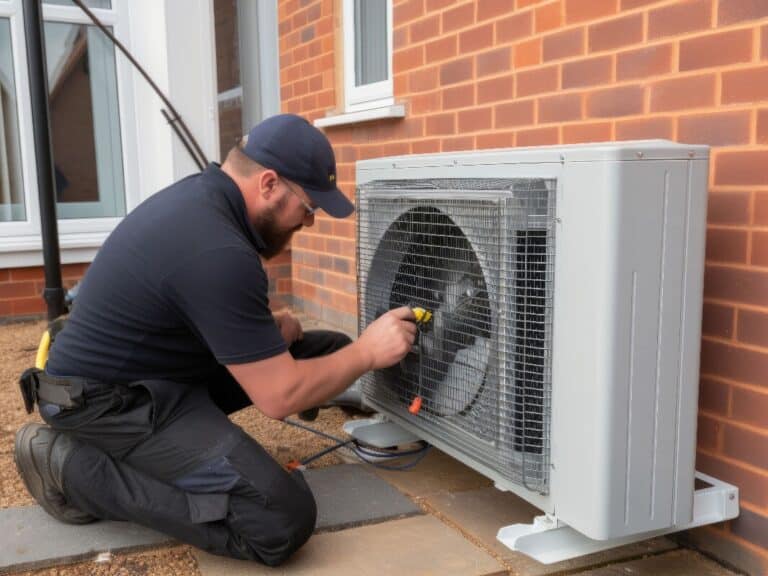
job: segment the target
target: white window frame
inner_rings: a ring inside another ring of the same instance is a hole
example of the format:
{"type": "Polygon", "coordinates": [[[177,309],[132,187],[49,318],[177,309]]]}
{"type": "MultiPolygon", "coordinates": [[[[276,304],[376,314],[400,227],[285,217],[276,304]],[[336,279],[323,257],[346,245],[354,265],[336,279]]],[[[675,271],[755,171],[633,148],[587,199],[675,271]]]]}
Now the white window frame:
{"type": "Polygon", "coordinates": [[[354,14],[354,0],[343,0],[344,82],[345,96],[344,111],[348,113],[386,107],[394,105],[392,71],[392,45],[393,37],[392,0],[381,0],[387,3],[387,80],[356,87],[355,62],[355,44],[356,34],[354,14]]]}
{"type": "MultiPolygon", "coordinates": [[[[0,18],[8,18],[10,22],[15,85],[17,93],[19,136],[22,160],[22,172],[26,220],[17,222],[0,222],[0,269],[7,268],[38,265],[42,263],[41,217],[37,190],[36,165],[23,14],[21,0],[0,0],[0,18]]],[[[134,104],[133,73],[128,62],[115,51],[116,59],[117,92],[119,112],[126,213],[139,203],[138,168],[136,160],[137,140],[134,104]]],[[[58,219],[58,227],[62,263],[90,261],[108,235],[123,217],[100,218],[58,219]]],[[[130,46],[128,30],[128,3],[132,0],[112,0],[112,9],[92,9],[93,13],[126,45],[130,46]]],[[[45,21],[92,25],[90,19],[77,7],[43,4],[43,17],[45,21]]]]}
{"type": "Polygon", "coordinates": [[[237,0],[237,13],[241,86],[239,86],[242,110],[242,131],[245,135],[255,124],[268,117],[280,113],[279,50],[278,27],[278,0],[237,0]]]}

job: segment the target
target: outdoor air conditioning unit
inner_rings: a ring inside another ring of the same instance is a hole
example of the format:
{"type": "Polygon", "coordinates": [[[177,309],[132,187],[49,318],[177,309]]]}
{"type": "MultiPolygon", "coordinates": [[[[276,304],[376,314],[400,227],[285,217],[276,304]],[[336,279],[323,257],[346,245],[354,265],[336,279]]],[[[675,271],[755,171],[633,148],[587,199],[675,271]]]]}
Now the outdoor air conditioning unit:
{"type": "Polygon", "coordinates": [[[708,148],[661,141],[643,141],[394,157],[362,161],[357,163],[359,320],[361,330],[386,310],[405,305],[431,310],[433,317],[410,354],[397,366],[365,375],[361,383],[364,401],[407,432],[438,447],[546,512],[532,524],[501,528],[498,539],[546,563],[645,538],[731,518],[738,514],[738,489],[694,472],[708,167],[708,148]],[[416,414],[408,409],[416,395],[423,401],[416,414]],[[708,487],[694,490],[702,479],[708,487]]]}

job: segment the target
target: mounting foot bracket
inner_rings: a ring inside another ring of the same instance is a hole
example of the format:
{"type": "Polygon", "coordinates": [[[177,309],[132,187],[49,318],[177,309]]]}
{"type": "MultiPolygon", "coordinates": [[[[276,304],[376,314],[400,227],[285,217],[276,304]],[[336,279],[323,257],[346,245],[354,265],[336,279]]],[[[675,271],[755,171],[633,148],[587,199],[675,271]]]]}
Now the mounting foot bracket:
{"type": "Polygon", "coordinates": [[[659,530],[606,540],[593,540],[559,521],[556,517],[548,515],[536,517],[532,524],[516,524],[500,528],[496,538],[510,549],[523,553],[544,564],[549,564],[675,532],[686,530],[735,518],[739,513],[738,488],[697,471],[695,477],[709,486],[694,491],[693,517],[691,522],[659,530]]]}

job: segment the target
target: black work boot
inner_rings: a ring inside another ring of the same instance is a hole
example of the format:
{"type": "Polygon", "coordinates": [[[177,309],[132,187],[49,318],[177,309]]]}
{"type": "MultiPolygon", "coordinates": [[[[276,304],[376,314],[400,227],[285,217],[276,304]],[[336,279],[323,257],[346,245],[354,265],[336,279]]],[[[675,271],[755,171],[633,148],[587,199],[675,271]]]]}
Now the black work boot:
{"type": "Polygon", "coordinates": [[[98,520],[94,516],[85,513],[68,504],[62,488],[63,484],[61,476],[62,468],[66,458],[76,446],[76,441],[65,434],[58,432],[47,426],[35,423],[28,423],[21,427],[15,435],[14,458],[16,466],[26,487],[30,493],[46,512],[62,522],[72,524],[85,524],[98,520]]]}

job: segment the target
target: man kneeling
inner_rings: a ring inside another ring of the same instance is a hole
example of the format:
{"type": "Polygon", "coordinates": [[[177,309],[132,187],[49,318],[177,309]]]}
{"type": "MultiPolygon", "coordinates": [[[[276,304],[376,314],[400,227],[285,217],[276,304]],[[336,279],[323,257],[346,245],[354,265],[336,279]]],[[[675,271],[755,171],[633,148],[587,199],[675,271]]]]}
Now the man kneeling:
{"type": "Polygon", "coordinates": [[[280,253],[296,230],[313,224],[315,211],[321,209],[334,217],[348,217],[354,207],[336,186],[334,153],[323,133],[293,114],[269,118],[252,129],[246,142],[230,151],[226,160],[155,194],[130,213],[107,239],[85,276],[72,314],[54,342],[45,371],[26,373],[26,386],[48,426],[27,423],[16,435],[15,460],[28,489],[45,510],[63,522],[83,523],[99,519],[127,520],[141,524],[213,553],[278,565],[308,540],[315,526],[315,501],[300,472],[288,473],[254,440],[228,419],[227,415],[251,404],[275,420],[323,404],[340,393],[366,371],[393,365],[408,353],[417,332],[408,308],[392,310],[373,322],[354,343],[338,332],[305,332],[291,314],[272,314],[268,306],[268,280],[260,260],[280,253]]]}

